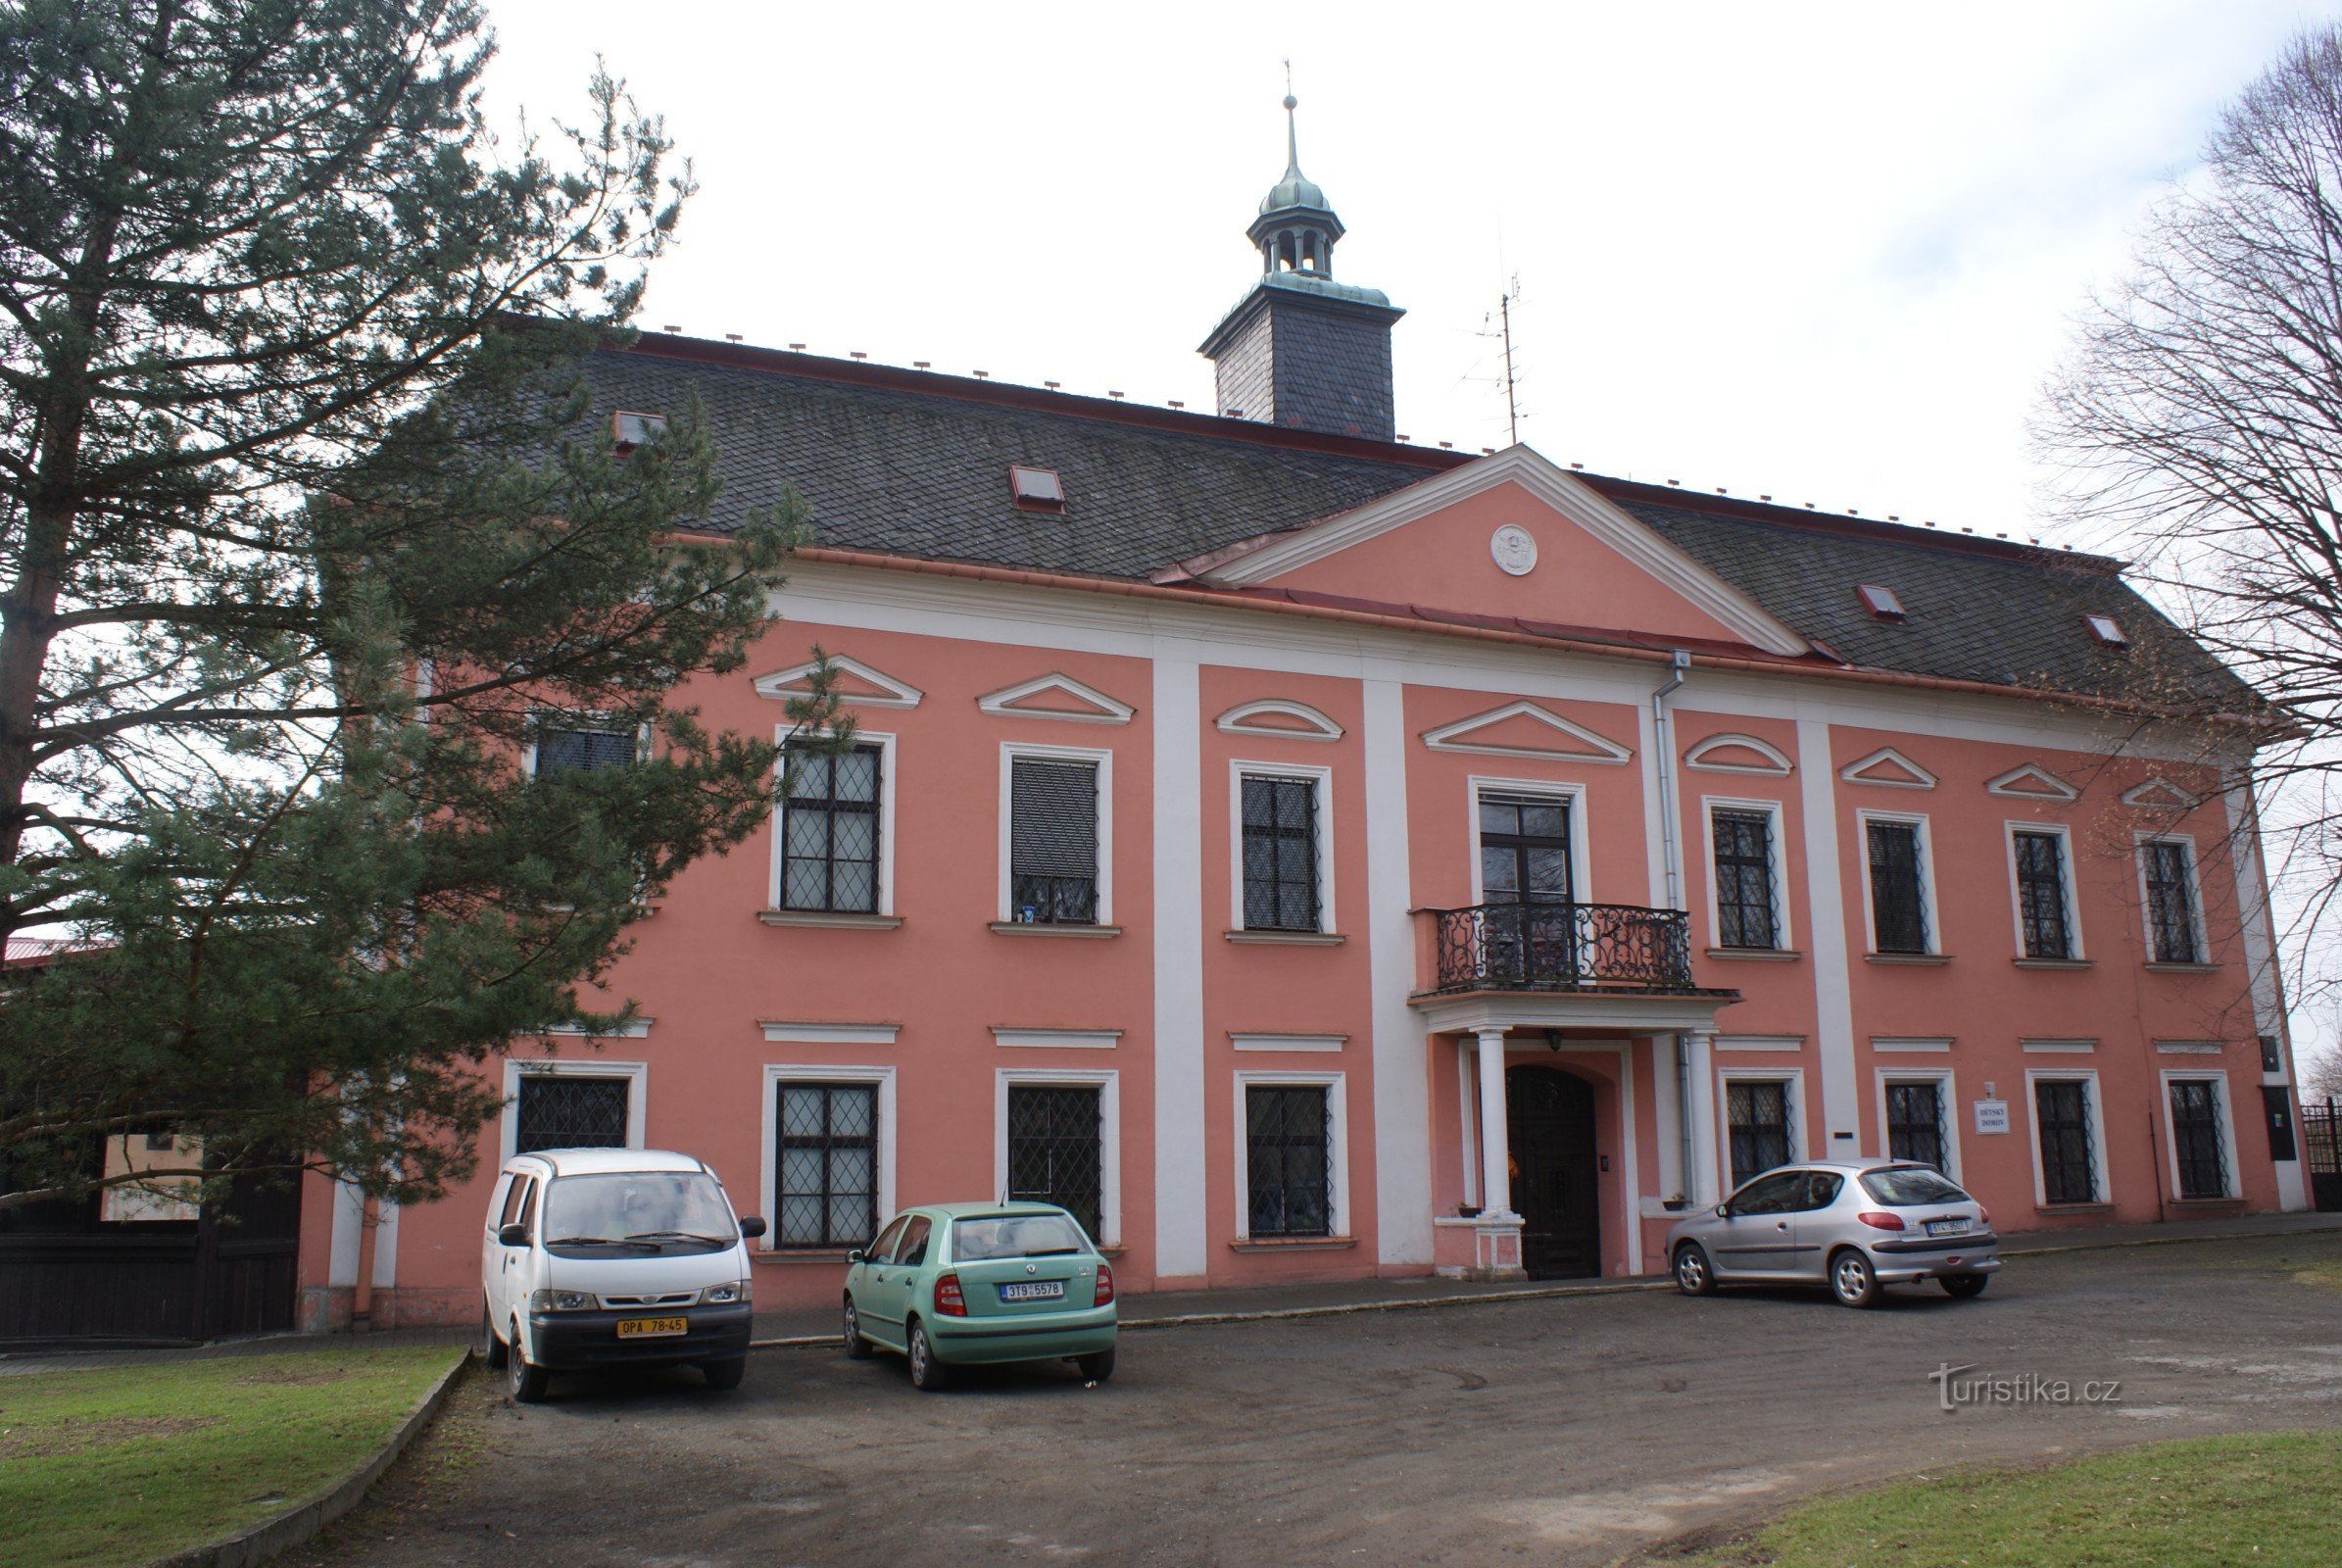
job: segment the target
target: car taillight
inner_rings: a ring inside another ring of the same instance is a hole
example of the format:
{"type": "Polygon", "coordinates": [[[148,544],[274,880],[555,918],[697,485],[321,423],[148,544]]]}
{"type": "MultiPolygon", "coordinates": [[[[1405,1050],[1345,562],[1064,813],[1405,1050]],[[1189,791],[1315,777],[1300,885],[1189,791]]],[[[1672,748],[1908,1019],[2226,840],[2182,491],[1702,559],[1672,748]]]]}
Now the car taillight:
{"type": "Polygon", "coordinates": [[[1863,1211],[1856,1216],[1860,1222],[1873,1228],[1889,1231],[1903,1231],[1906,1224],[1898,1214],[1884,1211],[1863,1211]]]}
{"type": "Polygon", "coordinates": [[[936,1310],[943,1315],[961,1317],[968,1316],[959,1282],[955,1274],[945,1274],[938,1279],[935,1286],[934,1297],[936,1310]]]}
{"type": "Polygon", "coordinates": [[[1115,1298],[1114,1280],[1109,1265],[1100,1260],[1097,1270],[1093,1305],[1101,1306],[1112,1303],[1115,1298]]]}
{"type": "Polygon", "coordinates": [[[1988,1209],[1978,1204],[1978,1221],[1981,1226],[1989,1228],[1991,1222],[1988,1209]]]}

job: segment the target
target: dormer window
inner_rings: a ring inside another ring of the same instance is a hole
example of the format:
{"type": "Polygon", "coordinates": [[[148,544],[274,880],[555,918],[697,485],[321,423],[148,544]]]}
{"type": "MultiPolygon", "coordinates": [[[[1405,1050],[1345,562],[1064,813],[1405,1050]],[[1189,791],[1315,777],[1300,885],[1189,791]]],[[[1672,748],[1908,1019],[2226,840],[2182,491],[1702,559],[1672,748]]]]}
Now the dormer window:
{"type": "Polygon", "coordinates": [[[1880,620],[1899,622],[1905,618],[1905,608],[1896,593],[1888,587],[1872,584],[1860,584],[1855,591],[1870,613],[1880,620]]]}
{"type": "Polygon", "coordinates": [[[1065,509],[1065,494],[1060,475],[1054,470],[1013,465],[1009,471],[1012,501],[1020,509],[1056,513],[1065,509]]]}
{"type": "Polygon", "coordinates": [[[621,456],[658,441],[664,433],[666,422],[662,416],[635,412],[619,411],[612,415],[612,434],[614,451],[621,456]]]}
{"type": "Polygon", "coordinates": [[[2113,617],[2101,614],[2085,614],[2082,618],[2092,635],[2101,645],[2114,650],[2124,650],[2130,645],[2120,624],[2113,617]]]}

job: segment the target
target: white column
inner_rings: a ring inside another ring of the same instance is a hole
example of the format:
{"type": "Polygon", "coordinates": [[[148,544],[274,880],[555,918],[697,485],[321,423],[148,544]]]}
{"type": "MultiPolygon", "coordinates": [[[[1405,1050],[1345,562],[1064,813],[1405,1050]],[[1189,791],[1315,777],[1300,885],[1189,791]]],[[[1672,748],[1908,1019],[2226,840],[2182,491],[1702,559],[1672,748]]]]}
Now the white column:
{"type": "Polygon", "coordinates": [[[1378,1259],[1385,1264],[1427,1264],[1433,1260],[1431,1112],[1429,1094],[1429,1038],[1421,1018],[1406,1003],[1417,982],[1407,829],[1406,731],[1400,684],[1394,680],[1371,679],[1363,683],[1362,736],[1368,891],[1367,927],[1372,1012],[1374,1165],[1378,1259]]]}
{"type": "Polygon", "coordinates": [[[1500,1029],[1478,1030],[1481,1121],[1480,1128],[1483,1179],[1482,1185],[1484,1214],[1510,1215],[1509,1155],[1504,1070],[1504,1032],[1500,1029]]]}
{"type": "MultiPolygon", "coordinates": [[[[1810,960],[1816,991],[1816,1051],[1823,1123],[1820,1157],[1837,1159],[1859,1154],[1861,1114],[1852,1013],[1847,912],[1840,871],[1838,824],[1828,722],[1817,719],[1799,719],[1797,729],[1801,814],[1803,819],[1810,924],[1810,960]]],[[[1799,1150],[1798,1157],[1811,1157],[1811,1151],[1799,1150]]]]}
{"type": "Polygon", "coordinates": [[[1689,1201],[1694,1208],[1713,1206],[1721,1198],[1717,1166],[1718,1127],[1712,1054],[1713,1033],[1696,1031],[1683,1036],[1683,1048],[1687,1054],[1689,1104],[1685,1109],[1690,1121],[1692,1169],[1687,1176],[1689,1201]]]}
{"type": "Polygon", "coordinates": [[[1157,654],[1152,679],[1154,960],[1154,1070],[1155,1125],[1153,1189],[1156,1240],[1157,1274],[1195,1279],[1207,1273],[1204,1125],[1199,673],[1195,661],[1157,654]]]}

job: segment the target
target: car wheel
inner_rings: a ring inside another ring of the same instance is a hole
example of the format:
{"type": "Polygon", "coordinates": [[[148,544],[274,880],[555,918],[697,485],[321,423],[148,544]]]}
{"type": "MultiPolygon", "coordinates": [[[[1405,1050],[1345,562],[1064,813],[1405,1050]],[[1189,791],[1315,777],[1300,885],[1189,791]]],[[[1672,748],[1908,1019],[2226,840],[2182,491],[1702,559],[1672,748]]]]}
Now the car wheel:
{"type": "Polygon", "coordinates": [[[487,1367],[492,1370],[503,1370],[508,1362],[509,1349],[494,1331],[492,1317],[487,1305],[483,1303],[477,1349],[487,1367]]]}
{"type": "Polygon", "coordinates": [[[550,1383],[550,1372],[528,1360],[515,1321],[508,1345],[507,1379],[511,1397],[517,1403],[536,1402],[544,1397],[550,1383]]]}
{"type": "Polygon", "coordinates": [[[709,1389],[715,1391],[727,1391],[737,1389],[743,1380],[747,1363],[746,1355],[730,1359],[701,1363],[701,1370],[709,1389]]]}
{"type": "Polygon", "coordinates": [[[1973,1298],[1983,1292],[1988,1282],[1989,1275],[1977,1273],[1967,1273],[1942,1276],[1940,1283],[1947,1294],[1956,1298],[1973,1298]]]}
{"type": "Polygon", "coordinates": [[[1112,1347],[1104,1350],[1076,1357],[1076,1364],[1082,1376],[1089,1382],[1103,1383],[1111,1378],[1115,1366],[1116,1352],[1112,1347]]]}
{"type": "Polygon", "coordinates": [[[845,1352],[849,1358],[859,1359],[870,1358],[874,1352],[870,1342],[860,1334],[858,1323],[858,1310],[850,1294],[844,1301],[842,1329],[845,1352]]]}
{"type": "Polygon", "coordinates": [[[1849,1248],[1842,1250],[1831,1259],[1830,1277],[1832,1293],[1839,1303],[1852,1307],[1871,1307],[1878,1300],[1881,1289],[1870,1261],[1860,1250],[1849,1248]]]}
{"type": "Polygon", "coordinates": [[[948,1380],[948,1374],[944,1364],[935,1356],[924,1325],[913,1320],[909,1328],[907,1343],[911,1381],[915,1387],[923,1392],[934,1392],[943,1388],[948,1380]]]}
{"type": "Polygon", "coordinates": [[[1674,1269],[1676,1282],[1682,1294],[1688,1296],[1709,1296],[1716,1293],[1717,1285],[1710,1260],[1702,1248],[1693,1243],[1680,1248],[1676,1253],[1674,1269]]]}

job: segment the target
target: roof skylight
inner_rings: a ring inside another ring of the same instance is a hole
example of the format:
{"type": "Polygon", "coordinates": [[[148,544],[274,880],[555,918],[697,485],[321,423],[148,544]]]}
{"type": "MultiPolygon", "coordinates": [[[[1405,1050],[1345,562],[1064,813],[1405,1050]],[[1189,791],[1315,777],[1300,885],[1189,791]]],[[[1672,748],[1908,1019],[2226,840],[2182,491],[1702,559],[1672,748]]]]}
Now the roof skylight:
{"type": "Polygon", "coordinates": [[[1905,617],[1905,608],[1892,588],[1872,584],[1858,584],[1856,591],[1866,609],[1876,617],[1883,620],[1900,621],[1905,617]]]}
{"type": "Polygon", "coordinates": [[[2109,615],[2090,613],[2082,617],[2093,636],[2104,646],[2116,649],[2127,648],[2128,640],[2118,621],[2109,615]]]}
{"type": "Polygon", "coordinates": [[[1016,506],[1029,510],[1059,512],[1065,508],[1065,493],[1060,476],[1055,470],[1022,466],[1011,466],[1009,472],[1012,500],[1016,506]]]}
{"type": "Polygon", "coordinates": [[[666,422],[662,416],[618,410],[612,416],[613,449],[621,456],[639,447],[654,443],[664,433],[666,422]]]}

